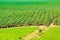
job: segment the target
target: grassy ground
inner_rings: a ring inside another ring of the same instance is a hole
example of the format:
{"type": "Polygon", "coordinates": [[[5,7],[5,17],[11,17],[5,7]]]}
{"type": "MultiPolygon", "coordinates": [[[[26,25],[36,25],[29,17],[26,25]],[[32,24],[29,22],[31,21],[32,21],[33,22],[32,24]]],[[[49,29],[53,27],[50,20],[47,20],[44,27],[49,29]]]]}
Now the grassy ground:
{"type": "Polygon", "coordinates": [[[60,40],[60,27],[53,27],[51,28],[47,31],[39,38],[34,38],[31,40],[60,40]]]}
{"type": "Polygon", "coordinates": [[[55,28],[51,28],[46,32],[45,33],[40,39],[41,40],[60,40],[60,27],[53,27],[55,28]]]}
{"type": "Polygon", "coordinates": [[[20,28],[8,28],[0,29],[0,40],[18,40],[21,39],[19,40],[23,39],[23,37],[37,29],[39,28],[36,27],[24,27],[20,28]]]}
{"type": "MultiPolygon", "coordinates": [[[[23,40],[24,38],[24,37],[38,29],[37,25],[36,27],[34,26],[35,27],[32,26],[30,27],[22,27],[10,28],[6,28],[2,29],[4,28],[0,29],[0,39],[3,40],[23,40]]],[[[33,37],[31,40],[60,40],[60,26],[56,26],[55,27],[51,27],[51,28],[47,30],[49,31],[47,31],[41,36],[40,37],[40,38],[33,37]]]]}

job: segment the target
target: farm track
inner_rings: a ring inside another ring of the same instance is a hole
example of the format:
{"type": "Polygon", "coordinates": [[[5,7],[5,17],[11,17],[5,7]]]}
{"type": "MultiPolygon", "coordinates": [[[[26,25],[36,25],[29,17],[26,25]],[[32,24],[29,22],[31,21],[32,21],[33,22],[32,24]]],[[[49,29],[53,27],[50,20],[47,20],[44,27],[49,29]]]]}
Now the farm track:
{"type": "MultiPolygon", "coordinates": [[[[40,35],[37,34],[39,30],[40,29],[38,29],[24,37],[24,40],[30,40],[34,37],[40,38],[43,34],[41,33],[44,33],[46,31],[47,31],[48,28],[47,28],[44,30],[42,29],[44,28],[40,26],[38,27],[41,28],[43,31],[43,32],[40,33],[40,35]]],[[[45,28],[45,25],[44,27],[45,28]]]]}
{"type": "Polygon", "coordinates": [[[31,33],[24,37],[24,40],[29,40],[38,35],[35,34],[39,31],[37,30],[35,30],[35,31],[31,33]]]}
{"type": "Polygon", "coordinates": [[[49,30],[51,28],[57,26],[52,23],[51,24],[49,27],[43,26],[39,26],[39,29],[38,29],[24,37],[24,40],[30,40],[34,37],[41,38],[44,33],[45,32],[49,30]],[[37,34],[40,28],[41,29],[44,31],[40,33],[40,35],[37,34]]]}

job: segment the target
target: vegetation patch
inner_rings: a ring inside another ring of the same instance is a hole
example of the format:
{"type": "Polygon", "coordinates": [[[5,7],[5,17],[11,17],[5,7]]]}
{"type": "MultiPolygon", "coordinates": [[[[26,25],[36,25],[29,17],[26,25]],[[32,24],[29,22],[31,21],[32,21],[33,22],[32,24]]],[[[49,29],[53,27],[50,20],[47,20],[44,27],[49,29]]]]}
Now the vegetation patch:
{"type": "Polygon", "coordinates": [[[17,27],[19,28],[6,28],[2,29],[4,28],[0,29],[0,39],[3,40],[7,40],[5,39],[9,40],[13,40],[24,39],[22,38],[35,30],[39,29],[36,27],[21,27],[23,28],[17,27]]]}

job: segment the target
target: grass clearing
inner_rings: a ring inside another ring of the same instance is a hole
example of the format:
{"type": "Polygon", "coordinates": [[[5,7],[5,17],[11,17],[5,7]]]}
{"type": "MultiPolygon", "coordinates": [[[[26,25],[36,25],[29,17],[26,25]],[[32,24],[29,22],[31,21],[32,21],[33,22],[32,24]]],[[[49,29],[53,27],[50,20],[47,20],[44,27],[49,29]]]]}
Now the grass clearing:
{"type": "Polygon", "coordinates": [[[23,37],[37,29],[39,28],[36,27],[24,27],[20,28],[8,28],[0,29],[0,40],[14,40],[23,39],[23,37]]]}
{"type": "Polygon", "coordinates": [[[39,38],[34,38],[31,40],[60,40],[60,26],[55,27],[57,26],[53,27],[52,27],[47,31],[39,38]]]}

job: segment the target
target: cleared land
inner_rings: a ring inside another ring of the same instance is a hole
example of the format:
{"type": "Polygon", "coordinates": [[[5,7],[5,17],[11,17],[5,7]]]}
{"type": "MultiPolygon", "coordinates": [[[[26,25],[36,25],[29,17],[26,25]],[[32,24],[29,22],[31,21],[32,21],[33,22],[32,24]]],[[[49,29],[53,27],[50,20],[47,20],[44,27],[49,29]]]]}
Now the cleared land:
{"type": "Polygon", "coordinates": [[[48,30],[43,33],[44,34],[39,33],[39,29],[38,26],[33,26],[29,27],[21,27],[9,28],[4,28],[0,29],[0,39],[2,40],[27,40],[28,37],[29,40],[60,40],[60,37],[59,39],[60,35],[59,36],[60,32],[60,26],[55,26],[48,28],[48,30]],[[29,39],[30,37],[31,39],[29,39]],[[36,30],[37,30],[37,31],[36,32],[36,30]],[[31,38],[31,37],[32,37],[33,38],[31,38]],[[26,39],[25,39],[25,38],[26,38],[26,39]]]}
{"type": "Polygon", "coordinates": [[[30,40],[60,40],[60,26],[57,26],[49,28],[49,30],[44,33],[40,38],[33,38],[30,40]]]}
{"type": "Polygon", "coordinates": [[[4,28],[0,29],[0,40],[23,40],[25,36],[29,34],[38,29],[38,27],[24,27],[20,28],[21,27],[17,28],[8,28],[2,29],[4,28]]]}

